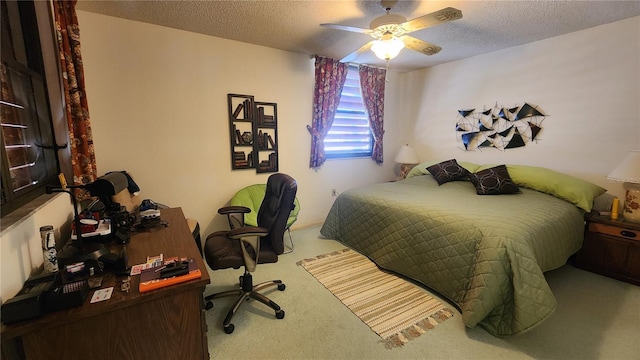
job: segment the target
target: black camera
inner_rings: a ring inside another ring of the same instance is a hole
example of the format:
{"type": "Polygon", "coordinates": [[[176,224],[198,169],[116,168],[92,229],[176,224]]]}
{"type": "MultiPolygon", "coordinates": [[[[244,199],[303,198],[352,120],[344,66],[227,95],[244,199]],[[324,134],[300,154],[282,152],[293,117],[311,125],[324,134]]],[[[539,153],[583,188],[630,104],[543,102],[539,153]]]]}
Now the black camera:
{"type": "Polygon", "coordinates": [[[118,204],[119,208],[117,212],[107,213],[107,217],[111,218],[111,222],[113,229],[112,233],[113,233],[115,238],[118,243],[125,244],[129,242],[131,236],[131,232],[136,221],[136,216],[133,214],[128,212],[124,206],[119,206],[118,204]]]}

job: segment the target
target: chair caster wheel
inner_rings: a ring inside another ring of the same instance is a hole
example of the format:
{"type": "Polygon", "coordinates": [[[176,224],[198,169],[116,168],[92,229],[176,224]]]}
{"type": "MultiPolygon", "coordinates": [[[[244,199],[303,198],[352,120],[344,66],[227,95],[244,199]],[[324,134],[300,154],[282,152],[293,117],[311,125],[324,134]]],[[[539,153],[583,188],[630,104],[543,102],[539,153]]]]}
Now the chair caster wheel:
{"type": "Polygon", "coordinates": [[[224,331],[226,334],[230,334],[233,333],[234,329],[234,325],[233,324],[229,324],[229,325],[224,327],[224,331]]]}
{"type": "Polygon", "coordinates": [[[205,305],[205,310],[209,310],[213,308],[214,307],[214,303],[213,305],[212,301],[207,301],[205,305]]]}
{"type": "Polygon", "coordinates": [[[282,284],[278,284],[277,287],[277,289],[280,291],[284,291],[286,287],[286,285],[281,283],[282,284]]]}
{"type": "Polygon", "coordinates": [[[284,310],[279,310],[278,312],[277,310],[275,314],[277,319],[283,319],[285,316],[285,314],[284,310]]]}

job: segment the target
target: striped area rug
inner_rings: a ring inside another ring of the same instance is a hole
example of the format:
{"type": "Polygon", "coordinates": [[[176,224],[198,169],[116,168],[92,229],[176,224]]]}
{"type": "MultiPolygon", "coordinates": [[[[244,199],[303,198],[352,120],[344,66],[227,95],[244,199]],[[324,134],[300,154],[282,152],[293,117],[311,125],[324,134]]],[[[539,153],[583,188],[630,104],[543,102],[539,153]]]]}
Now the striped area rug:
{"type": "Polygon", "coordinates": [[[380,269],[366,257],[350,249],[344,249],[339,251],[303,260],[296,263],[305,269],[321,283],[367,325],[382,338],[387,348],[398,347],[432,329],[440,323],[453,316],[453,312],[421,289],[397,276],[380,269]]]}

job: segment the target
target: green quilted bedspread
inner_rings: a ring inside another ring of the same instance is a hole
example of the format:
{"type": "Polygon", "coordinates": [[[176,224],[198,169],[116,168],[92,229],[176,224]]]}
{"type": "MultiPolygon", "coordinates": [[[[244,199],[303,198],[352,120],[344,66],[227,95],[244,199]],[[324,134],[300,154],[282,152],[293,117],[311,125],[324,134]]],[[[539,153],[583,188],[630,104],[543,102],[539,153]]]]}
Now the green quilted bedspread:
{"type": "Polygon", "coordinates": [[[493,335],[499,336],[516,334],[528,330],[552,314],[556,306],[556,301],[542,272],[560,267],[581,247],[584,229],[583,212],[571,203],[537,191],[523,188],[519,194],[478,196],[472,183],[457,181],[440,185],[430,176],[416,176],[398,182],[377,184],[345,191],[335,201],[321,229],[322,236],[338,240],[370,258],[383,268],[405,275],[426,285],[455,303],[461,311],[464,323],[469,327],[480,325],[493,335]]]}

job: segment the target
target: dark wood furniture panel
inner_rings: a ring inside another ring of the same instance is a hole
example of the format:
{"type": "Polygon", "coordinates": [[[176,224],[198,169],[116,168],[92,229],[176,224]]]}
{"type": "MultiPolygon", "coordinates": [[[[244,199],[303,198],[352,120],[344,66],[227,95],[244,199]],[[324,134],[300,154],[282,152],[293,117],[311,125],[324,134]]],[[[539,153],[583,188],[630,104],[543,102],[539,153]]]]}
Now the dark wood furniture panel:
{"type": "Polygon", "coordinates": [[[578,253],[576,259],[576,265],[580,268],[634,284],[640,286],[640,224],[626,221],[622,219],[612,220],[605,216],[593,214],[586,215],[585,237],[582,249],[578,253]]]}
{"type": "Polygon", "coordinates": [[[202,278],[144,293],[138,293],[139,276],[132,276],[130,293],[123,292],[120,288],[122,277],[117,278],[111,274],[105,274],[102,288],[114,286],[113,295],[108,301],[90,304],[91,292],[82,306],[49,314],[31,321],[2,326],[3,343],[9,339],[18,339],[15,343],[21,346],[26,359],[140,359],[144,358],[163,359],[209,359],[203,298],[204,288],[210,281],[206,266],[193,239],[182,210],[176,209],[161,209],[161,218],[170,224],[164,229],[134,234],[127,248],[130,265],[144,263],[147,256],[162,254],[166,257],[183,256],[194,259],[202,273],[202,278]]]}

